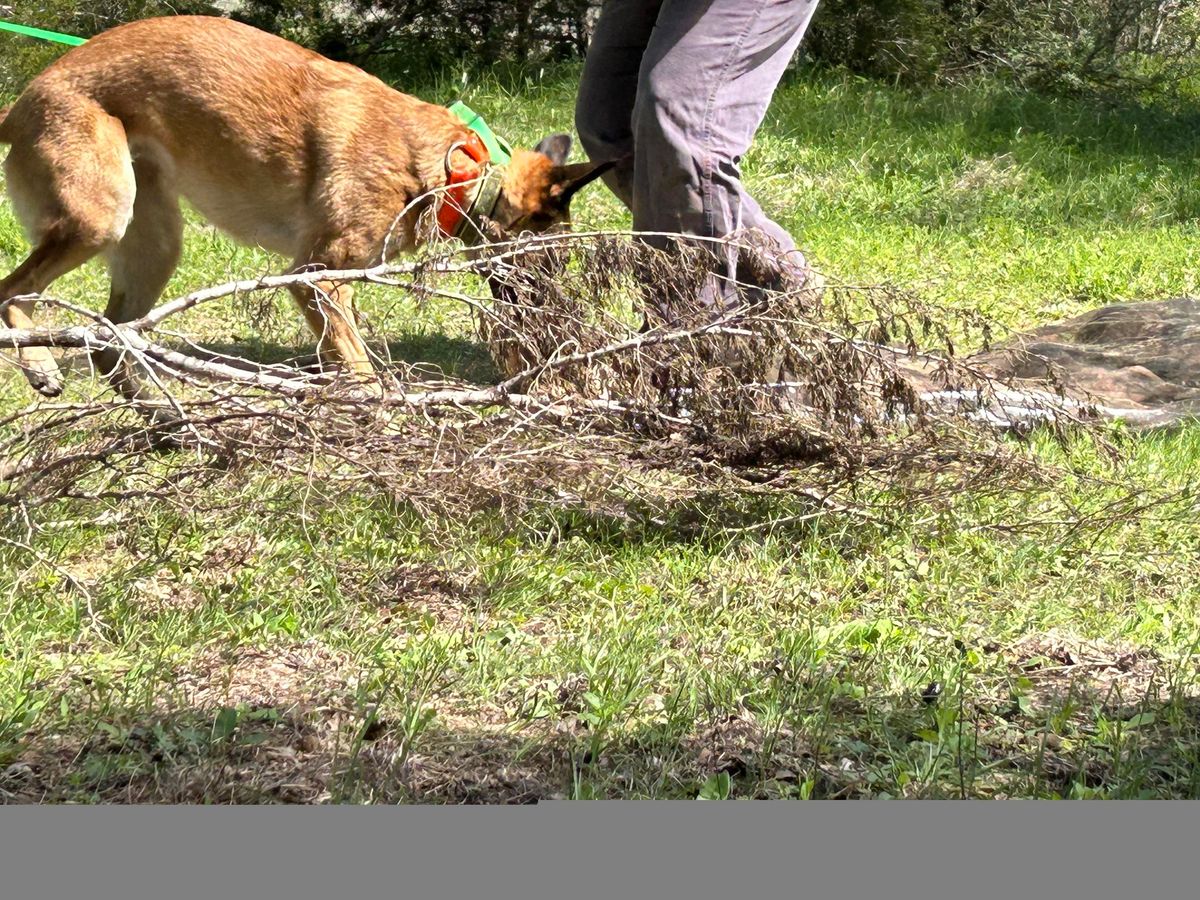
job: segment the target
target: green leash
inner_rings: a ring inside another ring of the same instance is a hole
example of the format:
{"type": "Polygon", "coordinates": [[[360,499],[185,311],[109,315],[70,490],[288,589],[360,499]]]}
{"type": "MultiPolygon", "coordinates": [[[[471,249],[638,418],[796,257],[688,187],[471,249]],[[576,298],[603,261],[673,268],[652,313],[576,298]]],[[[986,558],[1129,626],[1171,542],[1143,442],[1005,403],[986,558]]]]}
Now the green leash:
{"type": "Polygon", "coordinates": [[[503,166],[511,162],[512,148],[501,138],[494,134],[483,118],[460,100],[447,107],[454,113],[470,128],[478,134],[488,150],[493,164],[503,166]]]}
{"type": "MultiPolygon", "coordinates": [[[[505,165],[511,160],[512,148],[501,138],[494,133],[480,115],[476,113],[460,100],[449,107],[466,125],[477,133],[487,148],[494,164],[505,165]]],[[[32,38],[73,46],[78,46],[86,43],[87,39],[80,37],[5,21],[0,21],[0,30],[32,38]]]]}
{"type": "Polygon", "coordinates": [[[85,38],[8,22],[0,21],[0,30],[38,39],[74,46],[80,45],[86,42],[85,38]]]}

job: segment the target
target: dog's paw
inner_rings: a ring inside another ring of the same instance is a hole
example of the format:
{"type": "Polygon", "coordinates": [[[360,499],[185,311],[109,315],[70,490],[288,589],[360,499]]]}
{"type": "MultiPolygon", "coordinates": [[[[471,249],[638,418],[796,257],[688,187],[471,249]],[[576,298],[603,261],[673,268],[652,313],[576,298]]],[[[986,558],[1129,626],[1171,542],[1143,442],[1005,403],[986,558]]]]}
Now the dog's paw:
{"type": "Polygon", "coordinates": [[[60,370],[57,361],[46,347],[24,348],[19,355],[19,363],[31,387],[46,398],[58,397],[64,389],[60,370]]]}
{"type": "Polygon", "coordinates": [[[64,389],[62,381],[57,373],[49,373],[34,369],[26,369],[25,374],[31,386],[42,396],[48,398],[55,398],[61,395],[64,389]]]}

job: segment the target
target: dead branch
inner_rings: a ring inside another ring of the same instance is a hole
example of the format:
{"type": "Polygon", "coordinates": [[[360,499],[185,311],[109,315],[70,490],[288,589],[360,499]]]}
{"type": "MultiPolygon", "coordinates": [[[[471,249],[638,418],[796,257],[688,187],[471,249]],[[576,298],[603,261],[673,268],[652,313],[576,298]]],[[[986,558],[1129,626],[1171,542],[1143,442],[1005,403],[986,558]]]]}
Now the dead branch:
{"type": "MultiPolygon", "coordinates": [[[[141,499],[195,503],[208,483],[266,467],[319,492],[340,484],[373,490],[411,505],[427,517],[456,519],[479,507],[514,516],[536,504],[552,508],[585,508],[628,521],[668,521],[677,505],[720,502],[725,512],[767,499],[778,505],[767,519],[728,523],[735,533],[785,527],[830,514],[882,526],[889,518],[870,498],[872,485],[892,499],[901,491],[911,501],[1019,490],[1044,479],[1032,457],[997,436],[1005,429],[1041,424],[1081,427],[1095,411],[1082,402],[999,384],[957,358],[952,349],[978,322],[958,322],[897,291],[836,286],[822,297],[783,288],[761,291],[760,303],[718,315],[693,302],[710,273],[712,242],[692,241],[664,253],[624,234],[585,233],[524,238],[470,259],[451,254],[358,270],[316,270],[232,281],[169,300],[138,320],[120,324],[49,297],[40,301],[86,321],[52,328],[0,329],[0,346],[120,351],[151,379],[161,400],[136,406],[163,412],[149,422],[104,394],[74,403],[36,403],[0,421],[0,508],[26,517],[57,504],[141,499]],[[427,379],[413,366],[387,370],[376,385],[231,357],[215,358],[193,339],[162,331],[170,317],[223,298],[324,281],[369,281],[465,304],[503,375],[492,385],[427,379]],[[673,299],[679,317],[636,331],[613,297],[636,303],[646,285],[673,299]],[[486,276],[495,296],[490,304],[436,283],[446,275],[486,276]],[[154,454],[167,433],[176,434],[191,453],[154,454]],[[910,381],[903,364],[920,365],[920,384],[910,381]]],[[[752,244],[725,242],[742,254],[760,253],[752,244]]]]}

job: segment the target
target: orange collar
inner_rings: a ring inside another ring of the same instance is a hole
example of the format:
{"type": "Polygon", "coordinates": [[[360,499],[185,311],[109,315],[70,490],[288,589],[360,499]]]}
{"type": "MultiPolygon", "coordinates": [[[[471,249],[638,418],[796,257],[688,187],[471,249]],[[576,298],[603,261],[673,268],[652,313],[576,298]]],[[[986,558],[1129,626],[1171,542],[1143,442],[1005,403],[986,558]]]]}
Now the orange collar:
{"type": "Polygon", "coordinates": [[[478,195],[486,169],[490,162],[490,154],[479,135],[472,130],[467,139],[453,144],[447,152],[445,159],[446,175],[446,188],[437,211],[437,222],[442,235],[449,238],[459,236],[472,209],[473,201],[478,195]],[[463,151],[459,155],[454,151],[463,151]]]}

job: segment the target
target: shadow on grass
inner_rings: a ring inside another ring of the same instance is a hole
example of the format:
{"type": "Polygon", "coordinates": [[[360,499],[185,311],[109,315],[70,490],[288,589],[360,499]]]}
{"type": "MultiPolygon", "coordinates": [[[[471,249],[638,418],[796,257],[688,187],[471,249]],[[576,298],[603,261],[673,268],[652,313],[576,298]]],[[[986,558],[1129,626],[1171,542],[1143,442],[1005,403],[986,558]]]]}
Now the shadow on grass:
{"type": "MultiPolygon", "coordinates": [[[[200,686],[208,701],[166,709],[110,708],[83,733],[35,729],[10,747],[0,774],[0,801],[14,803],[525,803],[564,798],[694,798],[703,793],[737,798],[1024,797],[1200,797],[1200,705],[1194,697],[1161,693],[1148,684],[1129,684],[1147,693],[1130,703],[1113,702],[1110,680],[1047,666],[1039,691],[930,697],[928,691],[888,697],[867,697],[832,676],[810,673],[782,709],[751,711],[744,705],[668,710],[655,722],[599,729],[581,713],[583,688],[578,675],[546,694],[545,703],[506,712],[489,704],[475,708],[446,696],[385,712],[345,692],[299,702],[276,695],[273,702],[256,686],[247,693],[200,686]]],[[[1029,671],[1029,657],[1014,662],[1013,674],[1029,671]]]]}
{"type": "Polygon", "coordinates": [[[890,528],[885,521],[867,521],[822,509],[816,501],[803,497],[769,497],[739,496],[717,492],[654,505],[647,497],[632,498],[618,511],[584,507],[558,508],[538,505],[528,509],[516,523],[481,520],[474,529],[497,540],[515,533],[536,544],[554,544],[578,540],[609,551],[630,547],[685,545],[716,551],[744,541],[758,543],[767,535],[797,546],[819,542],[828,546],[861,546],[890,528]]]}
{"type": "Polygon", "coordinates": [[[1033,131],[1081,150],[1127,158],[1142,157],[1157,164],[1163,162],[1190,167],[1194,166],[1200,149],[1200,110],[1185,106],[1161,104],[1141,105],[1116,97],[1093,99],[1025,93],[998,93],[965,121],[966,131],[982,150],[995,150],[998,144],[1007,144],[1020,131],[1033,131]]]}
{"type": "MultiPolygon", "coordinates": [[[[408,333],[392,337],[383,345],[373,341],[367,342],[377,357],[396,367],[415,367],[424,377],[463,381],[480,384],[495,383],[500,380],[485,345],[465,339],[438,334],[408,333]]],[[[191,345],[179,348],[202,358],[230,358],[268,365],[291,365],[302,371],[315,371],[319,364],[312,344],[285,344],[256,338],[231,342],[205,342],[202,352],[191,345]]]]}

